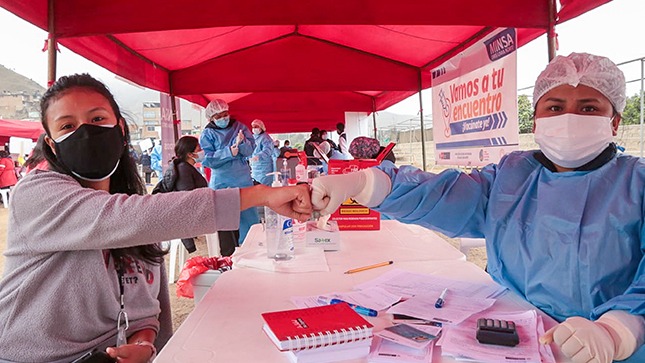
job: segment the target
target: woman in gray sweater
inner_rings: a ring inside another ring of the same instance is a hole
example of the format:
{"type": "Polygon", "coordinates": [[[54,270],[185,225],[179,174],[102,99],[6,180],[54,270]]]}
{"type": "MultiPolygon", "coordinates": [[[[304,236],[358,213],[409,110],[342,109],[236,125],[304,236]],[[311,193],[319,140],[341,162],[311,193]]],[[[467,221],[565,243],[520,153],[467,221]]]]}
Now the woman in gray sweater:
{"type": "Polygon", "coordinates": [[[302,220],[309,217],[311,210],[308,187],[302,186],[268,190],[266,186],[216,190],[201,188],[190,191],[145,196],[145,187],[128,152],[129,144],[128,128],[113,97],[104,85],[87,74],[61,77],[44,95],[41,102],[42,123],[47,134],[45,152],[50,171],[35,170],[14,187],[10,214],[5,269],[0,285],[0,362],[69,362],[95,348],[124,363],[148,362],[169,338],[172,331],[166,278],[160,241],[238,228],[240,210],[255,206],[267,205],[281,214],[302,220]],[[176,224],[176,218],[189,211],[191,216],[176,224]]]}

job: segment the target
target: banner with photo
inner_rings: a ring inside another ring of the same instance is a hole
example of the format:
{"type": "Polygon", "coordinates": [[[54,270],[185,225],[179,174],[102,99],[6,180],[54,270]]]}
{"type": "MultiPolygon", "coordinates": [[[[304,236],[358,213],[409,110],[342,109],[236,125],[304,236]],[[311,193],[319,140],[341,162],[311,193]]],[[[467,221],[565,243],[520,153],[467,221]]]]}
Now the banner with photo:
{"type": "Polygon", "coordinates": [[[517,40],[515,28],[505,28],[497,31],[431,71],[433,80],[432,93],[433,127],[436,163],[440,165],[481,166],[498,162],[502,156],[519,149],[519,133],[517,103],[517,40]]]}

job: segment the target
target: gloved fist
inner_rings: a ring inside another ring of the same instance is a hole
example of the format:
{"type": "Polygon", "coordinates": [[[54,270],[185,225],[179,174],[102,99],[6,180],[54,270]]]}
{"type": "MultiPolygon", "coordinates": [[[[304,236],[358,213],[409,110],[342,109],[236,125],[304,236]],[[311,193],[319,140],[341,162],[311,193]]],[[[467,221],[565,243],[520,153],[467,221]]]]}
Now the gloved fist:
{"type": "Polygon", "coordinates": [[[374,168],[370,168],[347,174],[327,176],[320,177],[313,180],[312,185],[311,199],[315,210],[320,211],[321,215],[325,215],[333,213],[343,202],[349,198],[353,199],[360,204],[372,207],[380,204],[390,192],[391,184],[389,177],[383,172],[374,168]]]}
{"type": "Polygon", "coordinates": [[[237,155],[239,151],[237,144],[235,144],[230,147],[231,153],[233,157],[237,156],[237,155]]]}
{"type": "Polygon", "coordinates": [[[610,363],[614,360],[615,351],[614,342],[610,333],[602,324],[580,317],[570,317],[560,324],[550,329],[541,340],[547,342],[552,339],[559,347],[563,354],[571,359],[574,363],[610,363]]]}
{"type": "Polygon", "coordinates": [[[547,344],[553,341],[558,345],[563,353],[577,363],[584,362],[601,363],[627,359],[642,345],[645,338],[645,322],[642,316],[633,315],[625,311],[617,310],[610,310],[604,314],[595,322],[579,317],[572,317],[546,332],[544,336],[540,338],[541,342],[547,344]]]}
{"type": "Polygon", "coordinates": [[[311,187],[312,188],[311,197],[314,210],[319,210],[322,215],[332,214],[343,202],[349,198],[353,198],[365,188],[366,180],[364,170],[347,174],[324,176],[313,179],[311,187]]]}

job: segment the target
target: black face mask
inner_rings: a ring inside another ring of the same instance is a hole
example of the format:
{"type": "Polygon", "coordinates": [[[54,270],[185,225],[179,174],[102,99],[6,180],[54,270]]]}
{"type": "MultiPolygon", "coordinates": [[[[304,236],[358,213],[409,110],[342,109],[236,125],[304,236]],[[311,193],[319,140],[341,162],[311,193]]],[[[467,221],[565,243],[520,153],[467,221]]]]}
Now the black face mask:
{"type": "Polygon", "coordinates": [[[55,149],[57,158],[63,164],[76,176],[84,180],[93,181],[99,181],[107,179],[115,172],[124,149],[124,138],[120,126],[107,127],[88,124],[83,124],[70,134],[64,136],[55,141],[55,149]]]}

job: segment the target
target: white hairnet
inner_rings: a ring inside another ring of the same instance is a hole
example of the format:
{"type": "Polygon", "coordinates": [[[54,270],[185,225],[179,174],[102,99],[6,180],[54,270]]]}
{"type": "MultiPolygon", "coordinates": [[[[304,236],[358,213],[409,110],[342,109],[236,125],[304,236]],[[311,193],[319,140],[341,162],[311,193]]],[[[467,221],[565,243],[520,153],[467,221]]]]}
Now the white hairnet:
{"type": "Polygon", "coordinates": [[[533,107],[545,93],[558,86],[566,84],[576,87],[580,84],[593,88],[603,94],[611,103],[619,114],[624,111],[626,100],[626,86],[623,72],[608,58],[584,53],[571,53],[568,57],[558,56],[551,61],[538,77],[535,84],[533,96],[533,107]]]}
{"type": "Polygon", "coordinates": [[[260,128],[261,130],[266,132],[266,128],[265,125],[262,120],[258,119],[254,119],[251,124],[252,127],[256,126],[260,128]]]}
{"type": "Polygon", "coordinates": [[[205,113],[207,119],[209,119],[214,115],[229,110],[229,106],[228,105],[224,100],[220,99],[215,99],[211,101],[210,101],[206,108],[205,113]]]}

